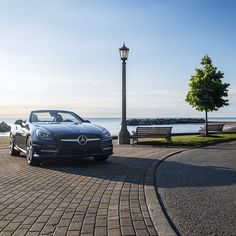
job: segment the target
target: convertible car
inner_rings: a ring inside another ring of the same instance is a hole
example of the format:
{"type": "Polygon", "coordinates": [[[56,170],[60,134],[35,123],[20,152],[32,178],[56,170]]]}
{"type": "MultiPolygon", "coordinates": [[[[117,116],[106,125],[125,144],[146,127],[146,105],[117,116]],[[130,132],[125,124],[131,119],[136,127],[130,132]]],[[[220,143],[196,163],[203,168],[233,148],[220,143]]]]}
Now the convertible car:
{"type": "Polygon", "coordinates": [[[84,157],[93,156],[96,161],[106,161],[113,152],[112,138],[108,130],[100,126],[92,124],[87,120],[83,119],[73,112],[58,110],[37,110],[31,112],[28,120],[16,120],[10,132],[10,155],[14,156],[18,156],[21,152],[25,154],[29,165],[37,165],[44,159],[52,158],[54,159],[59,158],[84,157]]]}

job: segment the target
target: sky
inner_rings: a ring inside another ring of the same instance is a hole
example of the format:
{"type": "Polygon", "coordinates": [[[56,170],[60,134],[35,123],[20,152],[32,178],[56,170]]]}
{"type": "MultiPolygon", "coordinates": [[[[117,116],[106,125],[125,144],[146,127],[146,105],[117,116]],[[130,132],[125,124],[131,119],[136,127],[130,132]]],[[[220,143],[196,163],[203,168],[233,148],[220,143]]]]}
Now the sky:
{"type": "Polygon", "coordinates": [[[223,82],[230,83],[229,94],[230,105],[210,114],[210,117],[236,117],[236,80],[235,76],[236,58],[236,13],[236,1],[232,0],[121,0],[114,1],[104,0],[0,0],[0,117],[7,117],[26,116],[30,110],[41,109],[63,109],[75,111],[82,117],[121,117],[122,65],[119,54],[119,49],[125,42],[130,51],[127,63],[127,117],[204,117],[203,113],[197,111],[184,101],[189,88],[189,81],[194,73],[194,69],[201,67],[200,62],[202,57],[207,53],[212,59],[213,63],[220,71],[225,72],[223,82]]]}

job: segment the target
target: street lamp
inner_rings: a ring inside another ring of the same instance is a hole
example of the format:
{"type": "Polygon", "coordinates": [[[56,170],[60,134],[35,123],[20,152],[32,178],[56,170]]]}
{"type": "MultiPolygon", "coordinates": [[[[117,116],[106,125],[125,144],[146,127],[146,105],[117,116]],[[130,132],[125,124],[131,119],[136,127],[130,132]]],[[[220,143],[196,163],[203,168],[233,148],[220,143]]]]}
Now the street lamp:
{"type": "Polygon", "coordinates": [[[125,42],[123,45],[124,46],[119,49],[120,55],[120,57],[122,61],[122,118],[121,129],[119,133],[119,144],[130,144],[130,134],[127,128],[126,117],[126,61],[128,57],[129,49],[125,46],[125,42]]]}

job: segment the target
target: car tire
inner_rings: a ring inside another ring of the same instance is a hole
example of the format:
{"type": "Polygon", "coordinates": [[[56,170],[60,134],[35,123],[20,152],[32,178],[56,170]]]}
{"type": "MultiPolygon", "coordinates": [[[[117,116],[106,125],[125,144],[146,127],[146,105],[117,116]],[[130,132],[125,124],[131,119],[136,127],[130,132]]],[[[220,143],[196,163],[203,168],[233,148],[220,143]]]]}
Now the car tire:
{"type": "Polygon", "coordinates": [[[109,155],[100,155],[98,156],[94,156],[94,160],[97,161],[106,161],[109,157],[109,155]]]}
{"type": "Polygon", "coordinates": [[[16,150],[15,147],[13,136],[11,134],[10,139],[10,145],[9,143],[10,155],[13,156],[20,156],[20,151],[16,150]]]}
{"type": "Polygon", "coordinates": [[[27,140],[26,155],[26,157],[28,165],[33,166],[38,165],[39,163],[34,156],[34,149],[32,139],[30,136],[27,140]]]}

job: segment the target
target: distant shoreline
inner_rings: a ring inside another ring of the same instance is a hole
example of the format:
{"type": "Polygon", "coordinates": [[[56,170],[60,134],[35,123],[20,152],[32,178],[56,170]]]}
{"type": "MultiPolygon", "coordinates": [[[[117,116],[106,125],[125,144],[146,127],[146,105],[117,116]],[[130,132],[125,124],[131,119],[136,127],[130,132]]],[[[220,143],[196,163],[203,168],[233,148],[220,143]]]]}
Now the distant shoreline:
{"type": "MultiPolygon", "coordinates": [[[[159,125],[186,124],[203,124],[205,123],[205,119],[201,118],[135,118],[131,119],[128,119],[127,121],[127,125],[130,126],[149,125],[159,125]]],[[[211,118],[209,118],[208,123],[222,124],[236,126],[236,121],[225,121],[220,119],[225,119],[223,118],[219,118],[218,121],[215,117],[213,121],[211,118]]]]}
{"type": "Polygon", "coordinates": [[[144,125],[162,125],[179,124],[200,124],[205,122],[205,120],[201,118],[145,118],[139,119],[136,118],[132,119],[128,119],[127,121],[127,125],[131,126],[144,125]]]}
{"type": "Polygon", "coordinates": [[[233,126],[236,126],[236,122],[228,121],[221,121],[223,122],[219,121],[210,121],[207,123],[221,124],[233,126]]]}

